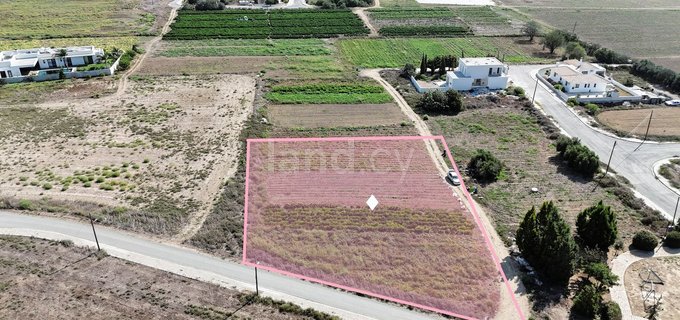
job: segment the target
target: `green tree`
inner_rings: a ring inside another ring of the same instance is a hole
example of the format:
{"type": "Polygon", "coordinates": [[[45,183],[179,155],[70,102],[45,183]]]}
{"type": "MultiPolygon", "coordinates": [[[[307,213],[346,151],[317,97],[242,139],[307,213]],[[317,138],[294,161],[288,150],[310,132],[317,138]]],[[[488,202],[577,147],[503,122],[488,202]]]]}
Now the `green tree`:
{"type": "Polygon", "coordinates": [[[517,244],[523,255],[532,266],[549,280],[560,283],[566,283],[573,273],[575,267],[576,253],[576,245],[568,225],[559,214],[557,207],[551,202],[544,202],[537,213],[533,206],[526,214],[517,231],[517,244]]]}
{"type": "Polygon", "coordinates": [[[415,66],[409,63],[405,65],[401,72],[401,76],[408,79],[415,74],[415,66]]]}
{"type": "Polygon", "coordinates": [[[427,59],[427,55],[423,54],[422,58],[421,59],[419,74],[425,74],[427,71],[427,66],[428,62],[427,59]]]}
{"type": "Polygon", "coordinates": [[[564,44],[565,40],[563,33],[558,30],[554,30],[549,33],[544,37],[543,42],[544,46],[545,46],[549,49],[551,54],[553,54],[556,49],[560,47],[564,44]]]}
{"type": "Polygon", "coordinates": [[[602,297],[592,285],[585,285],[578,291],[573,300],[573,305],[572,310],[577,313],[588,318],[593,319],[599,314],[602,307],[602,297]]]}
{"type": "Polygon", "coordinates": [[[475,155],[471,159],[468,168],[472,176],[481,181],[490,182],[496,181],[498,177],[503,169],[503,165],[501,161],[488,151],[482,149],[478,149],[475,155]]]}
{"type": "Polygon", "coordinates": [[[445,94],[447,107],[449,112],[457,114],[458,113],[464,110],[463,100],[462,99],[462,95],[456,90],[447,90],[445,94]]]}
{"type": "Polygon", "coordinates": [[[535,36],[537,36],[540,32],[540,26],[536,21],[530,20],[532,21],[527,22],[524,27],[523,26],[522,32],[529,37],[529,42],[533,42],[535,36]]]}
{"type": "Polygon", "coordinates": [[[602,251],[606,252],[610,246],[614,243],[618,235],[616,215],[612,210],[610,206],[605,206],[601,200],[597,205],[587,208],[578,214],[576,224],[578,238],[583,246],[597,248],[602,251]]]}
{"type": "Polygon", "coordinates": [[[570,42],[566,45],[565,52],[565,56],[569,59],[580,59],[586,56],[586,50],[577,42],[570,42]]]}
{"type": "Polygon", "coordinates": [[[599,262],[597,263],[592,263],[587,266],[584,271],[587,274],[596,281],[596,286],[597,292],[604,292],[610,287],[617,284],[617,282],[619,279],[617,275],[613,274],[610,268],[604,263],[599,262]]]}

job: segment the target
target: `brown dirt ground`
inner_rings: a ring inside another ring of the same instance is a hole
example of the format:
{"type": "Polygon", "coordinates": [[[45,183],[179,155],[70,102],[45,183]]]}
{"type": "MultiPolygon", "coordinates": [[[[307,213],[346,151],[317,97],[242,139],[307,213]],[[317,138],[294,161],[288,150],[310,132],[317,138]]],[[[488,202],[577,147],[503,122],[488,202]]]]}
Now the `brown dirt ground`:
{"type": "Polygon", "coordinates": [[[228,57],[148,57],[143,63],[137,74],[142,75],[177,75],[210,74],[219,74],[223,73],[232,74],[254,74],[268,67],[270,63],[280,61],[283,57],[260,56],[244,57],[231,56],[228,57]]]}
{"type": "Polygon", "coordinates": [[[325,104],[327,105],[272,105],[268,107],[272,123],[276,125],[288,128],[298,128],[302,127],[307,128],[328,127],[332,126],[337,127],[341,127],[374,126],[398,124],[406,119],[399,109],[393,104],[389,103],[387,104],[369,104],[347,105],[325,104]]]}
{"type": "MultiPolygon", "coordinates": [[[[123,206],[112,213],[105,210],[92,212],[102,221],[137,230],[168,234],[179,232],[179,226],[188,222],[189,226],[180,233],[189,236],[209,211],[224,181],[235,173],[240,145],[238,139],[242,126],[251,111],[256,81],[248,76],[233,76],[137,78],[120,98],[113,96],[102,99],[82,100],[69,103],[55,103],[0,109],[0,114],[6,116],[0,124],[7,134],[0,139],[0,151],[4,155],[0,160],[0,196],[12,199],[26,198],[36,201],[46,198],[58,201],[78,201],[101,204],[104,208],[123,206]],[[77,181],[79,177],[90,180],[90,187],[77,181]],[[113,190],[103,190],[104,185],[110,185],[113,190]],[[100,177],[105,178],[105,183],[95,181],[100,177]],[[69,176],[73,180],[69,185],[65,181],[69,176]],[[112,174],[116,168],[119,176],[112,174]]],[[[71,208],[65,211],[79,212],[71,208]]]]}
{"type": "Polygon", "coordinates": [[[605,125],[619,132],[624,132],[639,136],[643,136],[646,130],[651,110],[655,110],[649,133],[650,135],[671,137],[669,136],[680,136],[680,108],[662,108],[639,109],[631,110],[616,110],[603,112],[597,115],[597,119],[605,125]]]}
{"type": "Polygon", "coordinates": [[[3,105],[50,102],[67,101],[82,99],[93,98],[113,93],[116,89],[117,83],[113,77],[99,77],[101,78],[83,79],[73,79],[52,81],[10,84],[2,86],[0,90],[0,99],[3,105]]]}
{"type": "Polygon", "coordinates": [[[646,317],[641,285],[643,284],[641,273],[646,278],[648,274],[647,269],[653,270],[664,282],[664,284],[655,284],[655,290],[659,293],[663,295],[662,309],[659,314],[659,320],[680,319],[680,305],[677,304],[680,299],[680,289],[676,284],[680,279],[680,258],[676,257],[662,257],[641,260],[632,264],[626,271],[625,278],[625,287],[628,294],[630,303],[633,310],[633,314],[642,317],[646,317]]]}
{"type": "Polygon", "coordinates": [[[85,318],[93,320],[104,319],[226,319],[228,313],[235,312],[231,319],[311,319],[304,316],[279,312],[277,307],[258,303],[244,304],[239,298],[247,293],[186,278],[108,256],[97,256],[92,249],[70,246],[68,242],[56,242],[23,237],[0,236],[0,314],[1,319],[64,319],[85,318]],[[202,317],[200,311],[206,312],[202,317]]]}
{"type": "Polygon", "coordinates": [[[676,72],[680,72],[680,56],[677,56],[673,57],[656,57],[650,58],[650,60],[657,64],[671,69],[675,71],[676,72]]]}

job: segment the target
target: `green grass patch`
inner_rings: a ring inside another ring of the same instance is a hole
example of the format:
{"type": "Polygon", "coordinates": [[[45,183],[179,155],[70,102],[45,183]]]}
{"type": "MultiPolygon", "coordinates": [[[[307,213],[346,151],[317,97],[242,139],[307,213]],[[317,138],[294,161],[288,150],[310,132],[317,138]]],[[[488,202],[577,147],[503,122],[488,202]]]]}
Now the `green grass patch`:
{"type": "Polygon", "coordinates": [[[169,47],[160,53],[161,56],[171,57],[192,56],[314,56],[327,55],[331,54],[331,50],[327,47],[324,41],[317,39],[279,39],[275,40],[263,39],[213,39],[211,40],[199,40],[172,41],[166,42],[169,47]]]}
{"type": "Polygon", "coordinates": [[[349,84],[323,83],[322,84],[286,85],[275,86],[264,96],[273,103],[284,104],[375,104],[391,102],[391,97],[381,86],[365,84],[349,84]]]}

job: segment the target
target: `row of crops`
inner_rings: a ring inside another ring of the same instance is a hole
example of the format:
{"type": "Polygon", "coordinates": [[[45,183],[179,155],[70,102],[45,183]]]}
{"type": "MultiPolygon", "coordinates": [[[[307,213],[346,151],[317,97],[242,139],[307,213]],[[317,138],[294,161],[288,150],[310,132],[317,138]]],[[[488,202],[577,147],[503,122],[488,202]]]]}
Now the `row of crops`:
{"type": "Polygon", "coordinates": [[[387,26],[380,28],[379,33],[385,36],[399,36],[403,37],[406,36],[463,36],[473,34],[470,28],[466,26],[444,25],[415,26],[403,25],[398,25],[396,26],[387,26]]]}
{"type": "Polygon", "coordinates": [[[369,10],[370,18],[378,20],[399,20],[428,19],[458,18],[468,23],[501,24],[507,23],[507,18],[503,17],[489,7],[466,7],[442,8],[399,8],[391,9],[381,8],[369,10]]]}
{"type": "Polygon", "coordinates": [[[363,104],[361,103],[374,104],[387,103],[392,101],[391,96],[385,92],[383,87],[375,84],[351,83],[319,83],[315,84],[291,85],[281,85],[273,86],[270,91],[264,96],[273,103],[284,104],[363,104]]]}
{"type": "Polygon", "coordinates": [[[269,11],[259,10],[237,9],[233,10],[213,11],[193,11],[185,10],[180,12],[170,31],[163,38],[173,40],[210,39],[250,39],[273,38],[306,38],[311,37],[318,38],[335,37],[341,35],[360,35],[367,34],[368,30],[357,16],[348,10],[273,10],[269,11]]]}

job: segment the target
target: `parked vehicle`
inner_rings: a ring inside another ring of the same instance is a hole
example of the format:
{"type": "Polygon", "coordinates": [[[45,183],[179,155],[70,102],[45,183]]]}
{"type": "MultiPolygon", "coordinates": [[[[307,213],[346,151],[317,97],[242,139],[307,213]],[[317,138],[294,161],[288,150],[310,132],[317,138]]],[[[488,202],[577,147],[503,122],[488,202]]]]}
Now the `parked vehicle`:
{"type": "Polygon", "coordinates": [[[665,102],[665,105],[670,106],[680,106],[680,100],[670,100],[665,102]]]}
{"type": "Polygon", "coordinates": [[[459,186],[461,183],[459,178],[458,175],[455,170],[452,169],[448,171],[446,178],[447,180],[448,178],[449,182],[455,186],[459,186]]]}

